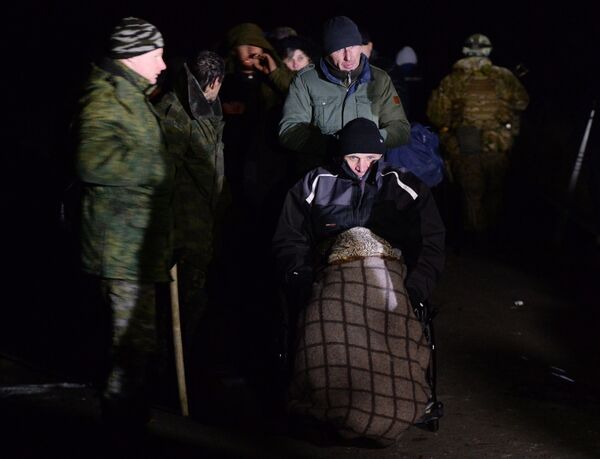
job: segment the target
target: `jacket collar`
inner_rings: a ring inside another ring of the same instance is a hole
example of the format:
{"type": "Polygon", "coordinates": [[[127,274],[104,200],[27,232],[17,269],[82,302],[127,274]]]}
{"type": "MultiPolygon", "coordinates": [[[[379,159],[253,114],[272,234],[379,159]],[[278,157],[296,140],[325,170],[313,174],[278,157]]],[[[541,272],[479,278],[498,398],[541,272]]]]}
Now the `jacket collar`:
{"type": "MultiPolygon", "coordinates": [[[[361,53],[361,60],[358,68],[362,68],[356,79],[349,88],[349,93],[351,94],[356,91],[358,85],[371,81],[373,79],[370,65],[365,55],[361,53]]],[[[327,80],[335,84],[343,85],[342,79],[334,75],[334,74],[324,58],[321,58],[319,64],[319,68],[327,80]]]]}
{"type": "Polygon", "coordinates": [[[108,58],[104,58],[98,63],[98,67],[107,72],[113,75],[121,77],[125,79],[143,92],[148,95],[153,91],[156,86],[152,84],[145,78],[118,61],[118,60],[108,58]]]}
{"type": "Polygon", "coordinates": [[[359,182],[363,180],[367,183],[372,184],[377,184],[380,176],[381,175],[380,171],[381,163],[384,161],[382,160],[377,161],[369,170],[366,175],[361,178],[356,175],[349,166],[346,161],[342,158],[340,163],[336,166],[337,171],[341,177],[351,180],[355,182],[359,182]]]}
{"type": "Polygon", "coordinates": [[[178,98],[188,115],[196,119],[203,118],[209,116],[221,116],[221,105],[218,98],[212,104],[206,99],[196,79],[192,74],[185,62],[175,82],[174,90],[178,98]]]}

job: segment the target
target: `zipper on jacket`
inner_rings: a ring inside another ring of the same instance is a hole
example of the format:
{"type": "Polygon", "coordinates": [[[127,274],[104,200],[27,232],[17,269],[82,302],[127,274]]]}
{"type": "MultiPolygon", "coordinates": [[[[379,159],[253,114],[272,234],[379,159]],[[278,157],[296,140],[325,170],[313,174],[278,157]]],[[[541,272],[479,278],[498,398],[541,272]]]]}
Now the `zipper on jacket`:
{"type": "Polygon", "coordinates": [[[362,197],[362,193],[361,188],[359,183],[353,180],[352,183],[353,190],[352,207],[352,227],[357,225],[358,219],[359,209],[362,197]]]}
{"type": "Polygon", "coordinates": [[[350,90],[352,86],[358,82],[358,77],[353,84],[351,81],[351,72],[348,72],[348,86],[344,89],[346,89],[346,93],[343,102],[342,107],[341,120],[341,124],[340,129],[344,127],[345,123],[344,122],[345,107],[349,93],[350,90]]]}

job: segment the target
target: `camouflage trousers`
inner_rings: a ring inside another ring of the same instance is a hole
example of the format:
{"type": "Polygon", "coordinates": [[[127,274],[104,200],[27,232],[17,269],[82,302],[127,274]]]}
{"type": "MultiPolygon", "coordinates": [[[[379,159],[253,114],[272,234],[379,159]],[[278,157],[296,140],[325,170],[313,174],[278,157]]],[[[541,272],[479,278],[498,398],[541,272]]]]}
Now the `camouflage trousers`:
{"type": "Polygon", "coordinates": [[[504,181],[508,167],[508,155],[503,152],[484,152],[476,155],[451,155],[450,163],[453,176],[461,188],[463,207],[463,221],[464,229],[468,231],[482,231],[496,224],[500,215],[503,197],[504,181]]]}
{"type": "Polygon", "coordinates": [[[112,340],[110,354],[110,367],[103,392],[103,397],[108,400],[133,399],[143,398],[146,391],[146,373],[156,349],[155,304],[155,284],[132,281],[109,279],[100,279],[100,285],[102,301],[110,310],[112,322],[112,340]]]}

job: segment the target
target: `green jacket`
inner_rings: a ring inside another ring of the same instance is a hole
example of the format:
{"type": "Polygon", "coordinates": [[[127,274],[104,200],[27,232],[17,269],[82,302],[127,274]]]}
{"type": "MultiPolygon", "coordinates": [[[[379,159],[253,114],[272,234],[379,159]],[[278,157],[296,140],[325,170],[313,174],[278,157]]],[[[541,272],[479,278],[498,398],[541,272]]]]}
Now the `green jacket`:
{"type": "Polygon", "coordinates": [[[388,149],[409,142],[410,125],[406,118],[401,102],[389,76],[382,70],[369,64],[363,55],[362,60],[363,70],[356,80],[348,88],[329,74],[322,59],[319,66],[310,65],[300,71],[293,80],[284,106],[283,116],[279,126],[280,143],[287,148],[306,157],[304,167],[321,165],[326,157],[330,137],[338,132],[347,122],[358,117],[363,117],[374,121],[379,127],[388,149]]]}
{"type": "Polygon", "coordinates": [[[209,103],[205,98],[197,81],[193,76],[185,64],[176,81],[174,90],[166,94],[157,104],[166,138],[168,151],[177,166],[175,185],[175,244],[176,248],[194,252],[203,260],[202,264],[205,268],[212,257],[214,224],[217,212],[222,210],[225,201],[224,190],[224,163],[222,137],[224,125],[220,101],[209,103]]]}
{"type": "Polygon", "coordinates": [[[152,282],[168,281],[172,249],[172,222],[171,203],[175,168],[166,152],[157,116],[146,95],[152,88],[147,80],[117,61],[107,59],[99,66],[94,66],[80,101],[80,113],[76,124],[78,139],[76,170],[82,183],[81,257],[82,267],[85,272],[106,278],[152,282]]]}

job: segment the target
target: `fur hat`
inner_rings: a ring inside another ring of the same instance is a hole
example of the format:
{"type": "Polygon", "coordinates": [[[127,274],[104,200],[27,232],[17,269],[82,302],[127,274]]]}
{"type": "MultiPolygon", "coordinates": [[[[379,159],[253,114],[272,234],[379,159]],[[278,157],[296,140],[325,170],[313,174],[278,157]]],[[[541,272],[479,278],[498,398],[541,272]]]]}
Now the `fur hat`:
{"type": "Polygon", "coordinates": [[[372,121],[364,118],[357,118],[347,123],[339,132],[339,155],[342,156],[358,153],[369,153],[384,154],[386,150],[383,139],[376,124],[372,121]]]}
{"type": "Polygon", "coordinates": [[[124,59],[147,53],[155,49],[164,47],[164,41],[162,35],[155,26],[142,19],[133,17],[127,17],[122,19],[114,29],[110,37],[110,57],[117,59],[124,59]]]}
{"type": "Polygon", "coordinates": [[[326,22],[323,28],[323,50],[325,55],[328,55],[338,50],[352,46],[362,45],[363,40],[360,32],[357,26],[352,20],[345,16],[336,16],[326,22]]]}

